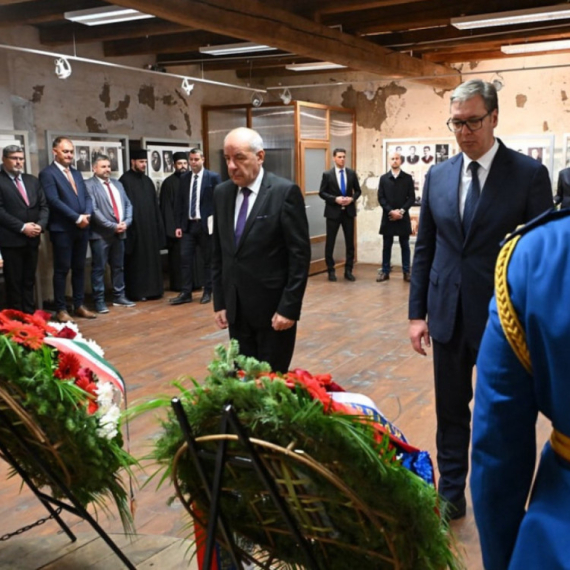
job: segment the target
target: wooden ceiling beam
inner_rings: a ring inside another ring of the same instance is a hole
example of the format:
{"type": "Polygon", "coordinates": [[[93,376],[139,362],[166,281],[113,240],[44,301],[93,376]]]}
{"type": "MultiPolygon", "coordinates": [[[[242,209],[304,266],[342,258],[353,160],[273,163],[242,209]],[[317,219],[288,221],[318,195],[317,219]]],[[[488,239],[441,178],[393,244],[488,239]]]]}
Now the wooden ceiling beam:
{"type": "Polygon", "coordinates": [[[193,29],[170,22],[155,19],[96,26],[87,26],[70,22],[63,24],[39,27],[40,41],[43,45],[56,46],[63,45],[73,42],[80,44],[98,41],[107,41],[133,38],[189,31],[193,29]]]}
{"type": "Polygon", "coordinates": [[[120,0],[124,6],[155,14],[161,18],[217,33],[263,44],[268,44],[285,51],[325,61],[332,61],[350,68],[389,77],[410,79],[427,77],[430,84],[439,88],[452,88],[460,82],[459,74],[454,70],[445,66],[434,65],[416,58],[394,52],[367,41],[319,24],[277,8],[269,9],[267,5],[257,0],[179,0],[120,0]]]}
{"type": "MultiPolygon", "coordinates": [[[[50,0],[48,1],[32,1],[22,2],[3,7],[0,7],[0,27],[8,27],[22,25],[29,25],[59,21],[64,19],[63,14],[67,11],[78,10],[78,0],[50,0]]],[[[98,0],[81,0],[80,7],[82,9],[93,8],[103,6],[106,4],[98,0]]]]}

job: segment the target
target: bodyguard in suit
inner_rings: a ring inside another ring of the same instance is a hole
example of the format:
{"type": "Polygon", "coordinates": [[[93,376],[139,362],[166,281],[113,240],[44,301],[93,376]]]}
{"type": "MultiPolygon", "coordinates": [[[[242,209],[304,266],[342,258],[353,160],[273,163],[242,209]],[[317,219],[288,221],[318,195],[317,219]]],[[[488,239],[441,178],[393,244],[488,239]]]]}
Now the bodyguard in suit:
{"type": "Polygon", "coordinates": [[[472,373],[488,314],[488,307],[493,291],[494,268],[502,239],[520,224],[532,219],[552,206],[551,184],[546,168],[536,161],[508,148],[493,135],[498,122],[498,104],[497,93],[493,85],[479,80],[471,80],[457,87],[451,97],[451,116],[447,123],[463,152],[445,162],[433,166],[427,174],[423,192],[419,229],[415,251],[409,303],[410,337],[414,350],[423,355],[432,337],[437,421],[437,458],[440,475],[439,492],[450,504],[447,516],[458,519],[466,514],[465,483],[468,470],[468,454],[471,416],[469,406],[472,396],[472,373]]]}
{"type": "Polygon", "coordinates": [[[227,134],[224,143],[224,153],[230,179],[216,187],[214,194],[214,222],[212,267],[215,321],[220,328],[229,328],[230,337],[238,340],[242,354],[269,362],[273,370],[284,372],[288,370],[294,349],[296,334],[296,324],[300,317],[302,302],[307,282],[310,259],[310,240],[303,196],[299,187],[292,182],[265,171],[263,167],[264,156],[263,141],[257,132],[246,128],[238,128],[227,134]]]}
{"type": "Polygon", "coordinates": [[[333,152],[333,159],[335,167],[323,173],[319,195],[325,202],[326,233],[325,258],[329,281],[336,281],[335,264],[333,253],[337,234],[340,226],[342,227],[345,240],[346,256],[344,277],[350,281],[355,281],[352,271],[354,263],[355,250],[354,245],[354,222],[356,215],[355,201],[361,196],[361,190],[356,173],[351,169],[345,168],[346,150],[338,147],[333,152]]]}
{"type": "Polygon", "coordinates": [[[570,168],[565,168],[560,171],[559,174],[556,194],[554,198],[554,202],[556,205],[561,204],[561,208],[566,208],[570,207],[570,168]]]}
{"type": "Polygon", "coordinates": [[[109,158],[105,155],[98,155],[94,161],[93,168],[94,176],[85,182],[93,204],[93,211],[89,231],[89,237],[92,256],[92,266],[91,277],[93,297],[96,311],[100,313],[109,313],[108,309],[105,303],[105,292],[104,275],[106,263],[110,264],[113,293],[113,306],[124,306],[131,307],[136,304],[125,297],[124,268],[124,247],[127,228],[132,224],[132,205],[125,192],[123,185],[117,180],[111,178],[111,164],[109,158]]]}
{"type": "Polygon", "coordinates": [[[92,203],[81,174],[71,166],[74,154],[74,147],[72,141],[65,137],[57,137],[53,142],[52,148],[55,160],[40,172],[39,179],[44,190],[50,211],[48,224],[53,250],[53,261],[54,265],[53,284],[56,313],[55,318],[61,322],[74,321],[67,311],[65,295],[67,275],[71,268],[74,315],[85,318],[96,318],[96,314],[88,310],[84,304],[84,273],[89,232],[88,228],[92,210],[92,203]]]}
{"type": "Polygon", "coordinates": [[[2,256],[6,295],[6,307],[28,313],[34,313],[34,286],[41,232],[46,228],[49,212],[43,191],[37,177],[23,173],[24,165],[24,149],[16,144],[4,147],[2,154],[2,169],[0,173],[0,252],[2,256]]]}
{"type": "Polygon", "coordinates": [[[415,201],[414,183],[411,176],[401,170],[401,155],[397,152],[391,152],[389,156],[390,171],[379,178],[378,201],[383,211],[380,229],[380,233],[383,237],[383,250],[382,267],[376,281],[381,282],[390,279],[391,263],[391,252],[395,235],[398,236],[402,258],[403,277],[405,281],[410,282],[410,254],[409,237],[411,233],[411,222],[409,212],[415,201]]]}
{"type": "Polygon", "coordinates": [[[193,148],[189,154],[190,171],[181,177],[177,208],[178,220],[178,226],[176,230],[176,237],[181,239],[181,264],[182,282],[181,293],[176,297],[170,299],[170,304],[177,305],[191,302],[194,282],[193,275],[194,257],[196,253],[196,248],[199,246],[203,261],[204,288],[200,303],[204,304],[211,301],[212,289],[211,256],[212,247],[211,240],[214,189],[221,181],[220,175],[204,168],[204,154],[199,148],[193,148]]]}

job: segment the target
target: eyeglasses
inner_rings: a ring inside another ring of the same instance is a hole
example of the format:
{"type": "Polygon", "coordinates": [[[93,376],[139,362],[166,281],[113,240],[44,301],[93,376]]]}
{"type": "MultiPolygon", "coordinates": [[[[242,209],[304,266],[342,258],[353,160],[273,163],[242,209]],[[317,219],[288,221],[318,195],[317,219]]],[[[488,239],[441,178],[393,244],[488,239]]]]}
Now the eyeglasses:
{"type": "Polygon", "coordinates": [[[17,161],[21,161],[23,162],[25,160],[24,157],[14,156],[13,155],[11,156],[4,157],[7,158],[8,160],[17,161]]]}
{"type": "Polygon", "coordinates": [[[492,111],[487,113],[483,116],[479,118],[475,118],[469,119],[464,121],[450,118],[446,123],[450,131],[456,133],[460,132],[465,125],[472,132],[482,129],[483,120],[492,113],[492,111]]]}

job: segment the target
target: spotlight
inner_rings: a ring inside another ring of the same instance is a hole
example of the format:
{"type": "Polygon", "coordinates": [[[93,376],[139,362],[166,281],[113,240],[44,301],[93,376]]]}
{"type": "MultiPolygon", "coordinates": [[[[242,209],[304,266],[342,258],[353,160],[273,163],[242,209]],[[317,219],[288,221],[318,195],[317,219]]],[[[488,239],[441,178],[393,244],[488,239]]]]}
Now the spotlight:
{"type": "Polygon", "coordinates": [[[283,92],[279,95],[280,98],[285,105],[287,105],[291,103],[292,97],[290,90],[288,88],[284,88],[283,92]]]}
{"type": "Polygon", "coordinates": [[[366,98],[370,101],[375,97],[376,92],[372,83],[373,82],[368,82],[366,88],[363,92],[366,98]]]}
{"type": "Polygon", "coordinates": [[[65,79],[69,77],[72,73],[72,69],[70,64],[68,60],[63,57],[58,58],[60,59],[55,60],[55,72],[56,76],[60,79],[65,79]]]}
{"type": "Polygon", "coordinates": [[[190,82],[188,78],[185,78],[182,82],[182,83],[181,87],[188,97],[191,95],[194,88],[194,84],[190,82]]]}
{"type": "Polygon", "coordinates": [[[258,92],[254,92],[252,95],[251,102],[252,106],[257,108],[261,106],[263,102],[263,98],[262,94],[258,92]]]}
{"type": "Polygon", "coordinates": [[[495,88],[498,93],[504,86],[504,79],[501,74],[497,72],[493,77],[491,81],[491,83],[495,88]]]}

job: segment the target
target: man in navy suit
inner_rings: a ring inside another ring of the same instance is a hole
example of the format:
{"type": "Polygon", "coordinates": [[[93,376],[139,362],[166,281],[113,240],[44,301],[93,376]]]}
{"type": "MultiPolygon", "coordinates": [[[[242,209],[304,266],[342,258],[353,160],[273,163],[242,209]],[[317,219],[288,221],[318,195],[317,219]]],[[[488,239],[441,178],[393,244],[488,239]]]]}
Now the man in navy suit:
{"type": "Polygon", "coordinates": [[[111,178],[111,164],[109,158],[105,155],[98,155],[93,164],[94,176],[85,182],[93,204],[93,212],[90,225],[89,236],[92,255],[92,267],[91,276],[93,297],[95,304],[95,308],[98,313],[109,313],[108,309],[105,303],[104,273],[106,264],[110,264],[113,293],[113,305],[131,307],[136,304],[125,297],[124,268],[124,247],[127,228],[132,224],[132,205],[125,192],[123,185],[117,180],[111,178]]]}
{"type": "Polygon", "coordinates": [[[0,251],[2,255],[6,294],[6,307],[28,313],[34,313],[34,286],[41,232],[46,228],[49,212],[43,191],[37,178],[24,173],[24,152],[22,147],[15,145],[5,146],[2,153],[2,169],[0,173],[0,251]]]}
{"type": "Polygon", "coordinates": [[[465,485],[468,468],[468,454],[471,416],[469,406],[473,394],[472,373],[488,314],[488,306],[493,293],[494,268],[502,239],[518,226],[532,219],[552,206],[551,184],[546,168],[536,161],[508,148],[493,135],[498,122],[498,104],[497,93],[493,85],[479,80],[471,80],[457,87],[451,97],[451,116],[447,123],[463,153],[432,167],[427,174],[423,191],[419,230],[415,251],[409,303],[410,337],[414,351],[426,355],[423,344],[430,347],[430,335],[433,340],[433,352],[437,425],[437,458],[440,475],[439,492],[449,503],[448,518],[460,518],[466,513],[465,485]]]}
{"type": "Polygon", "coordinates": [[[352,271],[354,263],[355,252],[354,241],[354,222],[356,215],[356,208],[355,203],[361,195],[361,190],[357,176],[354,170],[345,167],[346,151],[340,147],[333,150],[333,160],[336,166],[323,173],[319,195],[325,202],[324,215],[326,219],[326,231],[325,258],[329,281],[336,281],[335,266],[333,255],[338,229],[342,226],[345,241],[346,255],[344,277],[350,281],[355,281],[352,271]]]}
{"type": "Polygon", "coordinates": [[[561,208],[566,208],[570,207],[570,168],[563,168],[559,173],[556,196],[554,198],[554,202],[556,205],[561,204],[561,208]]]}
{"type": "Polygon", "coordinates": [[[40,172],[39,179],[45,193],[50,212],[48,224],[53,250],[53,261],[54,265],[53,284],[56,314],[55,318],[61,322],[73,322],[72,318],[67,311],[65,295],[67,275],[71,268],[74,315],[85,318],[96,318],[96,314],[88,310],[84,304],[84,274],[89,232],[88,228],[92,211],[92,203],[81,174],[71,166],[74,154],[74,147],[72,141],[65,137],[56,137],[52,146],[54,161],[40,172]]]}
{"type": "Polygon", "coordinates": [[[221,183],[220,175],[204,168],[204,154],[199,148],[193,148],[189,154],[189,162],[191,171],[183,175],[180,180],[180,190],[178,194],[177,211],[179,224],[176,230],[176,237],[181,238],[181,263],[182,285],[180,295],[169,300],[171,305],[177,305],[191,302],[194,282],[193,273],[194,257],[196,253],[196,247],[200,248],[203,261],[204,281],[203,293],[200,301],[201,305],[210,302],[212,293],[211,254],[212,247],[211,240],[211,235],[213,227],[213,200],[214,188],[221,183]]]}
{"type": "Polygon", "coordinates": [[[260,135],[251,129],[239,128],[228,133],[224,142],[224,154],[230,179],[217,187],[214,193],[214,221],[212,266],[215,321],[220,328],[229,328],[230,337],[238,340],[241,354],[268,362],[274,371],[287,372],[293,354],[296,335],[296,324],[300,317],[302,302],[308,278],[310,259],[310,240],[303,196],[299,186],[262,169],[265,153],[260,135]]]}

